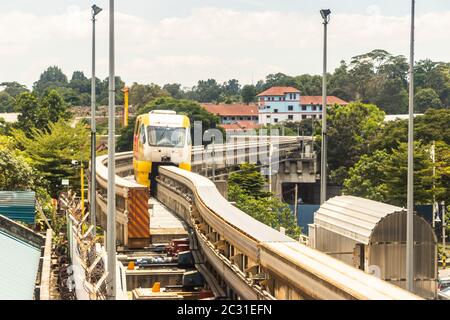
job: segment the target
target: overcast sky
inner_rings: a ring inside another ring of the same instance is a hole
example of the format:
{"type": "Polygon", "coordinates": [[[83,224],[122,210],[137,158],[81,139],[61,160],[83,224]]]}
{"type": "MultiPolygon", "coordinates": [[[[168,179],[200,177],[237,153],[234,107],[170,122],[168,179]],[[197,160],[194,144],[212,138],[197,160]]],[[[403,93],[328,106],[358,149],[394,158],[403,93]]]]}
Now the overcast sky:
{"type": "MultiPolygon", "coordinates": [[[[305,73],[320,74],[322,69],[322,28],[319,10],[323,8],[331,8],[332,14],[329,30],[329,71],[333,70],[343,58],[348,61],[352,56],[377,48],[384,49],[392,53],[408,55],[409,49],[410,0],[230,0],[224,1],[195,0],[116,0],[116,71],[129,85],[133,82],[162,84],[175,81],[185,86],[192,86],[200,79],[214,78],[221,82],[235,77],[242,83],[251,83],[263,78],[269,73],[281,72],[293,75],[305,73]]],[[[50,65],[59,65],[70,79],[73,70],[82,70],[89,78],[91,61],[91,32],[90,7],[95,1],[89,0],[0,0],[0,81],[18,81],[29,86],[38,79],[40,73],[50,65]]],[[[416,59],[428,58],[439,61],[450,62],[450,0],[416,0],[416,59]]],[[[94,3],[105,9],[98,17],[97,40],[97,75],[101,78],[106,78],[108,70],[108,0],[98,0],[94,3]]]]}

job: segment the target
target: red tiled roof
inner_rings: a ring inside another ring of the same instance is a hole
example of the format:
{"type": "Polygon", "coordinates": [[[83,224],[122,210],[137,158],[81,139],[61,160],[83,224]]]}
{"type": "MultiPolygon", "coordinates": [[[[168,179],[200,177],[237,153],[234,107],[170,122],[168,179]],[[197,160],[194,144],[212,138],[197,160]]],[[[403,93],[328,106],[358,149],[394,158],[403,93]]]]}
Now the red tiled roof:
{"type": "Polygon", "coordinates": [[[261,125],[253,121],[237,121],[237,122],[229,124],[220,124],[221,127],[225,130],[246,130],[257,129],[261,127],[261,125]]]}
{"type": "Polygon", "coordinates": [[[301,92],[297,89],[292,87],[272,87],[264,91],[257,95],[258,96],[283,96],[287,93],[299,93],[301,92]]]}
{"type": "Polygon", "coordinates": [[[253,104],[248,105],[244,104],[217,104],[205,103],[200,105],[206,110],[216,115],[225,116],[258,116],[258,106],[253,104]]]}
{"type": "MultiPolygon", "coordinates": [[[[303,105],[322,105],[322,96],[301,96],[300,99],[300,104],[303,105]]],[[[327,96],[327,105],[332,105],[336,104],[341,105],[346,105],[349,103],[335,96],[327,96]]]]}

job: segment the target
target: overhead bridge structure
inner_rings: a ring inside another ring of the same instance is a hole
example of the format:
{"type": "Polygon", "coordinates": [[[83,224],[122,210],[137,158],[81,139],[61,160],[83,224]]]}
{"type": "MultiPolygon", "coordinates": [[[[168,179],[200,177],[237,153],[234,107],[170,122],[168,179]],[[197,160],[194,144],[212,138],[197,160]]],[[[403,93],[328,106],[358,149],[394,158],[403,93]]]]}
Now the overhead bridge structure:
{"type": "MultiPolygon", "coordinates": [[[[213,276],[216,289],[212,288],[214,292],[223,292],[227,298],[255,299],[420,299],[418,296],[363,272],[314,249],[310,248],[259,222],[229,203],[219,192],[213,182],[206,177],[196,173],[169,166],[162,166],[159,170],[157,193],[157,199],[174,212],[189,226],[191,236],[195,239],[191,243],[193,251],[200,253],[196,262],[198,270],[208,270],[208,274],[213,276]]],[[[132,169],[132,153],[116,154],[116,170],[117,234],[120,235],[118,241],[126,245],[135,239],[129,235],[130,223],[134,229],[135,206],[129,206],[135,201],[134,197],[144,194],[134,190],[142,190],[142,186],[124,177],[130,174],[132,169]]],[[[101,223],[106,227],[106,215],[107,157],[98,157],[97,166],[97,180],[99,187],[97,194],[97,213],[101,223]]],[[[291,148],[299,141],[292,141],[291,148]]]]}

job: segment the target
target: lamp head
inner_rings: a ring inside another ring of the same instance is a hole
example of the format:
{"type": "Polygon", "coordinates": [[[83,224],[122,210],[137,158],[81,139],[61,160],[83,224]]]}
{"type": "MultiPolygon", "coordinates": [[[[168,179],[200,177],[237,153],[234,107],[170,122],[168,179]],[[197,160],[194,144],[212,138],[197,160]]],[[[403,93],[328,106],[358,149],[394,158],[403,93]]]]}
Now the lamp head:
{"type": "Polygon", "coordinates": [[[322,17],[323,18],[325,23],[329,22],[330,18],[331,10],[329,9],[324,9],[320,10],[320,13],[322,17]]]}
{"type": "Polygon", "coordinates": [[[102,8],[101,8],[94,4],[92,7],[92,12],[93,16],[95,16],[102,11],[102,8]]]}

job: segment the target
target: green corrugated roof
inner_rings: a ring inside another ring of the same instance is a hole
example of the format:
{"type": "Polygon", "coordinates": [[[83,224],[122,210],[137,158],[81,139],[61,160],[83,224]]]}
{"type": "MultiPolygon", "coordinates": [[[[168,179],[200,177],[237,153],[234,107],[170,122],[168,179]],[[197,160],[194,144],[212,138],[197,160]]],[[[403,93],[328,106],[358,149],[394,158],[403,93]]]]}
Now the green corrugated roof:
{"type": "Polygon", "coordinates": [[[24,222],[28,224],[33,224],[35,221],[35,192],[29,191],[0,191],[0,214],[1,214],[11,219],[20,221],[24,222]]]}
{"type": "Polygon", "coordinates": [[[41,254],[40,250],[0,230],[0,246],[1,250],[0,259],[0,300],[29,300],[33,299],[35,285],[39,264],[41,254]]]}

